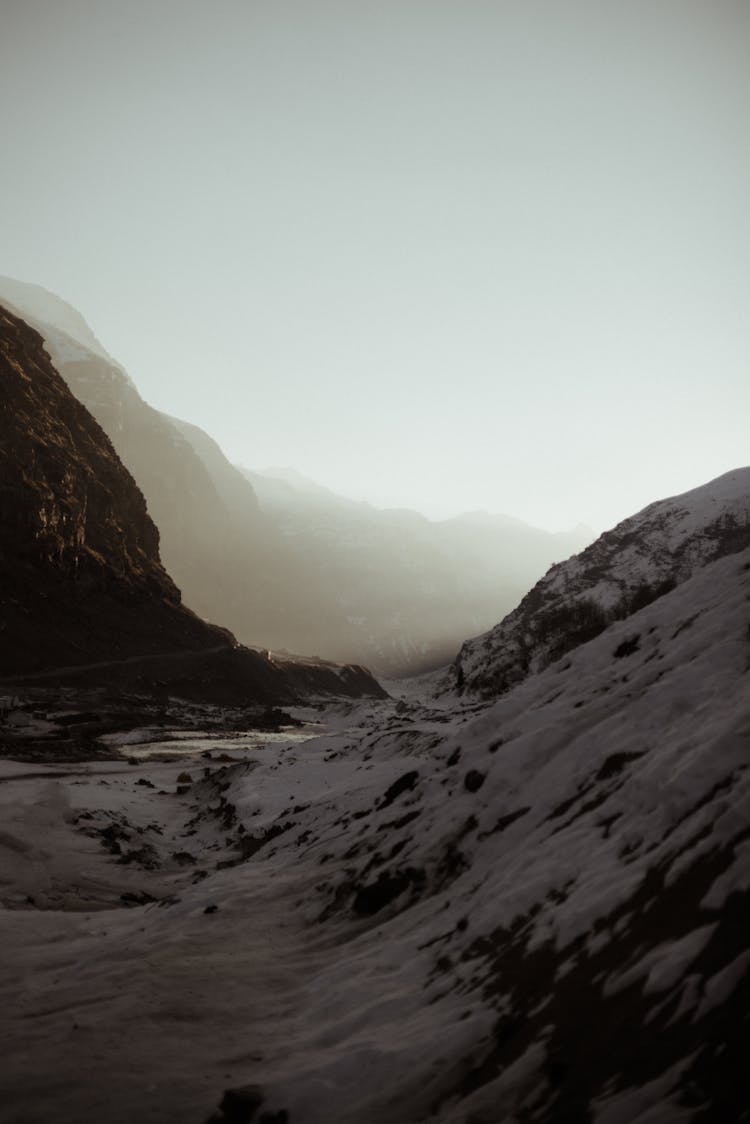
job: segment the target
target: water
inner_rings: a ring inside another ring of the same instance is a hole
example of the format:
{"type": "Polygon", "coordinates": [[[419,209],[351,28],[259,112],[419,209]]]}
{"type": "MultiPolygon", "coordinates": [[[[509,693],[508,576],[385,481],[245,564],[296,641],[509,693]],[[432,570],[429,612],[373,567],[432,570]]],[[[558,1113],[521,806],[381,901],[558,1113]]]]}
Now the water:
{"type": "MultiPolygon", "coordinates": [[[[324,734],[323,724],[309,724],[301,727],[289,726],[277,731],[262,731],[254,730],[234,732],[227,734],[179,730],[169,731],[168,736],[157,741],[117,742],[118,748],[130,757],[142,760],[170,760],[196,757],[209,751],[215,760],[225,754],[235,760],[243,760],[248,752],[261,751],[269,746],[296,745],[324,734]]],[[[148,731],[141,731],[144,736],[148,736],[148,731]]],[[[137,736],[137,732],[132,732],[131,736],[137,736]]]]}

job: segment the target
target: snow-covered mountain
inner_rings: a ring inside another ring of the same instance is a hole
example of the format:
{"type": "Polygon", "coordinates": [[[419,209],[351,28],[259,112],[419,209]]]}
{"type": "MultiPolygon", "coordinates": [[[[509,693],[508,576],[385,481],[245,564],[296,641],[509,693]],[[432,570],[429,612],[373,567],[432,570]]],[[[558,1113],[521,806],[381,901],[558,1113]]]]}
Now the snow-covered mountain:
{"type": "Polygon", "coordinates": [[[681,495],[650,504],[644,510],[618,524],[581,553],[553,567],[496,627],[464,644],[449,675],[443,677],[442,685],[496,697],[533,671],[541,669],[581,643],[597,635],[613,620],[622,619],[682,582],[707,563],[750,545],[750,468],[740,468],[681,495]]]}
{"type": "Polygon", "coordinates": [[[169,1124],[258,1120],[299,1124],[521,1124],[696,1124],[734,1124],[748,1118],[750,1078],[746,1061],[750,983],[750,548],[707,563],[673,589],[488,704],[462,708],[451,698],[425,707],[408,696],[328,715],[329,733],[313,741],[249,745],[247,735],[220,743],[241,760],[220,766],[205,752],[193,783],[174,788],[183,761],[101,766],[50,781],[50,765],[36,781],[26,765],[2,764],[4,945],[0,979],[0,1016],[4,1024],[2,1103],[11,1120],[169,1124]]]}

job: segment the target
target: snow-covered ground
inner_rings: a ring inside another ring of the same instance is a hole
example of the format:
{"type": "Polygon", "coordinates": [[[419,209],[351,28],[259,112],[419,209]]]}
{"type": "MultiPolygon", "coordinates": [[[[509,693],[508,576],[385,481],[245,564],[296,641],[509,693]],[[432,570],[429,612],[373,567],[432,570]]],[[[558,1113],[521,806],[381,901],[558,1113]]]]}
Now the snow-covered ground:
{"type": "Polygon", "coordinates": [[[423,1120],[476,1124],[534,1120],[594,1122],[740,1120],[750,1101],[745,1061],[750,977],[750,550],[708,564],[674,589],[484,707],[431,706],[402,684],[398,698],[331,711],[325,735],[311,740],[267,739],[262,747],[222,738],[202,757],[53,766],[0,762],[0,896],[4,946],[0,974],[0,1121],[17,1123],[203,1124],[229,1088],[259,1084],[268,1120],[296,1124],[410,1124],[423,1120]]]}

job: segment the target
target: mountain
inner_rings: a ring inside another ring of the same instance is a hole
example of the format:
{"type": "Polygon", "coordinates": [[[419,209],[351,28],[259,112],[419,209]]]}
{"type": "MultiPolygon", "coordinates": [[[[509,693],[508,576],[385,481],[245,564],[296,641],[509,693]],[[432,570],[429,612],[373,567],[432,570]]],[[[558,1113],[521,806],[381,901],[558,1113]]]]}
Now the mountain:
{"type": "Polygon", "coordinates": [[[101,344],[81,314],[70,304],[41,286],[0,276],[0,294],[4,304],[9,307],[26,308],[33,314],[33,318],[44,324],[50,333],[60,332],[60,339],[55,341],[55,350],[61,353],[66,347],[72,358],[76,353],[83,358],[93,354],[113,365],[114,361],[101,344]]]}
{"type": "Polygon", "coordinates": [[[213,622],[230,622],[245,641],[269,644],[264,638],[265,606],[280,600],[275,591],[273,532],[260,515],[253,489],[216,449],[207,450],[211,439],[202,434],[202,457],[172,420],[144,402],[127,374],[99,348],[89,348],[89,332],[81,330],[69,305],[40,288],[0,280],[0,294],[16,300],[15,309],[42,334],[52,359],[75,396],[87,407],[108,435],[119,457],[132,473],[147,502],[149,513],[159,528],[162,558],[192,609],[213,622]],[[257,615],[257,631],[243,627],[257,615]]]}
{"type": "MultiPolygon", "coordinates": [[[[246,759],[224,765],[212,761],[182,796],[173,791],[183,762],[141,761],[137,772],[96,770],[29,780],[24,766],[2,761],[4,938],[0,988],[0,1017],[4,1025],[3,1104],[10,1119],[159,1124],[248,1121],[357,1124],[568,1124],[740,1124],[750,1103],[747,1043],[750,1026],[750,774],[747,743],[750,726],[750,548],[714,560],[706,539],[704,563],[672,589],[488,703],[448,697],[423,705],[405,683],[402,696],[327,714],[328,731],[312,740],[239,749],[246,737],[220,743],[246,759]]],[[[662,564],[671,572],[686,556],[677,511],[660,525],[677,553],[662,564]]],[[[598,579],[619,589],[623,571],[616,551],[598,579]]]]}
{"type": "Polygon", "coordinates": [[[556,536],[510,518],[480,513],[434,522],[411,510],[380,509],[344,498],[289,470],[272,469],[262,473],[243,468],[259,500],[261,510],[295,550],[302,552],[312,573],[317,574],[316,588],[326,589],[330,640],[334,653],[353,649],[366,652],[369,664],[391,675],[413,673],[437,666],[451,657],[463,637],[495,622],[501,614],[511,608],[553,559],[566,557],[592,537],[584,527],[556,536]]]}
{"type": "Polygon", "coordinates": [[[114,678],[120,683],[150,673],[208,697],[260,701],[293,701],[301,684],[326,693],[382,695],[382,690],[363,670],[283,663],[241,648],[228,630],[209,625],[181,604],[180,592],[159,561],[159,534],[146,509],[145,499],[102,429],[54,369],[41,336],[20,319],[0,307],[0,373],[3,393],[0,402],[0,564],[2,575],[2,602],[0,622],[0,675],[65,680],[82,675],[88,681],[114,678]]]}
{"type": "Polygon", "coordinates": [[[270,469],[266,475],[236,468],[202,429],[156,411],[143,401],[127,373],[109,357],[76,310],[42,288],[0,278],[0,295],[41,332],[55,364],[73,392],[98,420],[145,496],[149,511],[160,530],[162,558],[191,608],[209,620],[230,625],[243,643],[367,664],[381,674],[407,674],[445,664],[465,637],[487,628],[512,607],[551,562],[567,556],[591,539],[584,528],[567,535],[551,535],[505,517],[475,516],[435,523],[412,511],[384,511],[340,497],[289,469],[270,469]]]}
{"type": "Polygon", "coordinates": [[[146,510],[145,500],[118,459],[108,439],[53,368],[39,335],[4,309],[0,313],[0,337],[3,393],[0,405],[2,431],[2,563],[4,583],[3,672],[32,669],[50,661],[80,662],[116,651],[164,650],[169,647],[212,647],[230,642],[226,634],[208,627],[180,605],[180,593],[161,565],[158,552],[158,533],[146,510]],[[45,629],[45,645],[39,645],[39,628],[45,629]],[[80,620],[81,628],[71,629],[70,620],[80,620]],[[113,631],[114,615],[122,618],[113,631]]]}
{"type": "MultiPolygon", "coordinates": [[[[493,698],[604,630],[611,621],[625,619],[640,608],[688,579],[697,569],[716,559],[750,546],[750,467],[729,472],[694,490],[654,503],[605,534],[579,554],[552,568],[496,627],[463,645],[450,675],[442,680],[445,687],[450,679],[459,690],[493,698]]],[[[628,646],[639,642],[634,636],[619,655],[628,655],[628,646]]]]}

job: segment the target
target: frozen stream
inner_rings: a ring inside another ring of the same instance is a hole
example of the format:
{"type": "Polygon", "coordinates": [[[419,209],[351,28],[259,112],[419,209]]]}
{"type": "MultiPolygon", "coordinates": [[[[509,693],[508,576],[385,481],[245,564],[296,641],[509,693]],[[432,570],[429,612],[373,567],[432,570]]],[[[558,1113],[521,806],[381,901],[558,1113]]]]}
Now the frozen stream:
{"type": "Polygon", "coordinates": [[[255,752],[271,747],[275,748],[290,747],[308,741],[326,732],[323,723],[307,723],[302,726],[287,726],[275,731],[251,730],[227,733],[177,729],[169,730],[147,728],[102,736],[101,741],[106,745],[117,748],[132,758],[145,761],[169,761],[208,754],[227,755],[234,761],[244,760],[247,752],[255,752]]]}

